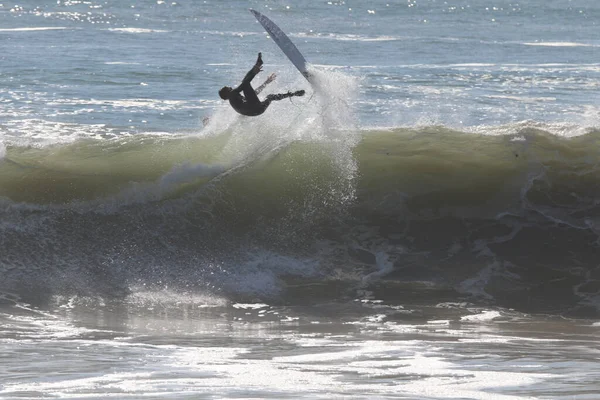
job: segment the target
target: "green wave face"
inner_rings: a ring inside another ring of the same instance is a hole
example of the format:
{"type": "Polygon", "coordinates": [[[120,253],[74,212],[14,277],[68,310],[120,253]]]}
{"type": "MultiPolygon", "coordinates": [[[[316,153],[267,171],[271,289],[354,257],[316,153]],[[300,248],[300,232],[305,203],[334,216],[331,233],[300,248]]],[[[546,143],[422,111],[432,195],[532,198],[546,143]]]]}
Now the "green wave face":
{"type": "Polygon", "coordinates": [[[213,290],[235,298],[266,297],[300,301],[290,284],[299,280],[343,283],[344,291],[370,284],[384,296],[399,298],[414,290],[397,285],[423,285],[438,290],[433,296],[467,297],[523,309],[596,313],[593,297],[600,280],[594,255],[598,250],[600,179],[597,151],[600,133],[596,131],[567,139],[533,127],[525,127],[510,135],[458,132],[440,126],[417,129],[367,130],[349,146],[343,135],[357,136],[355,132],[338,132],[324,140],[257,140],[263,135],[277,138],[274,132],[245,136],[229,130],[209,137],[139,137],[111,141],[86,141],[44,148],[21,148],[8,145],[0,167],[2,288],[32,295],[80,292],[112,297],[125,295],[138,284],[213,290]]]}

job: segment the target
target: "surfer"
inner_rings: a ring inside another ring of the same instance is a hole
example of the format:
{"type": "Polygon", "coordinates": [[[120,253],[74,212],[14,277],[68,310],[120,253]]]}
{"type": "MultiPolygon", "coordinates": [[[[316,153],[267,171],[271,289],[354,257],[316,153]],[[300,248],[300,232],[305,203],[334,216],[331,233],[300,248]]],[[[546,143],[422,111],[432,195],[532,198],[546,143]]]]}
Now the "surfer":
{"type": "Polygon", "coordinates": [[[263,113],[268,107],[272,101],[276,101],[295,96],[303,96],[306,92],[302,90],[294,92],[289,92],[281,94],[269,94],[264,101],[260,101],[257,95],[270,83],[275,79],[276,75],[272,74],[268,77],[266,81],[255,90],[251,87],[251,81],[262,69],[263,62],[261,53],[258,53],[258,57],[256,62],[252,69],[247,73],[242,82],[236,89],[226,86],[219,90],[219,96],[224,100],[229,100],[230,104],[238,113],[248,116],[257,116],[263,113]]]}

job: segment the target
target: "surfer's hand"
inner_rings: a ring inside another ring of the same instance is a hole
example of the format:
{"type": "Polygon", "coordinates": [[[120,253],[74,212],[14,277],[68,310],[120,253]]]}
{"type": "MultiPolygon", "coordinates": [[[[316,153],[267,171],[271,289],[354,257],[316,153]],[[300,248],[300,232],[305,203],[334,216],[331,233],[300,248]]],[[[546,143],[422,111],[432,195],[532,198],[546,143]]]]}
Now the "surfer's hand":
{"type": "Polygon", "coordinates": [[[276,77],[276,75],[277,74],[273,73],[270,75],[269,76],[265,82],[265,84],[266,84],[270,83],[274,81],[276,77]]]}

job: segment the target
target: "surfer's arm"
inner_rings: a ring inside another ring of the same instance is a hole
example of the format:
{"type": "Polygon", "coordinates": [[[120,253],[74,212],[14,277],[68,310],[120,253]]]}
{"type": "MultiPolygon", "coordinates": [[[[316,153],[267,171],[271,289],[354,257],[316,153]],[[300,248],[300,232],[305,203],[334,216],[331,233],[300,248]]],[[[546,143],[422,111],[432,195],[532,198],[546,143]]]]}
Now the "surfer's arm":
{"type": "Polygon", "coordinates": [[[276,77],[276,75],[277,74],[273,73],[266,79],[266,81],[255,90],[256,94],[259,94],[269,83],[273,82],[276,77]]]}

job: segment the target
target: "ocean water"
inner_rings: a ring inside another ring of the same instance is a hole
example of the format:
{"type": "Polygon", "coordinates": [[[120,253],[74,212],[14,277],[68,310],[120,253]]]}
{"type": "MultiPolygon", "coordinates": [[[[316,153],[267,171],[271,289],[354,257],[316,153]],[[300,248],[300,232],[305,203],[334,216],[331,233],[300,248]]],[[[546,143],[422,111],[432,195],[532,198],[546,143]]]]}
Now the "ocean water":
{"type": "Polygon", "coordinates": [[[0,3],[0,399],[330,398],[483,399],[551,398],[597,399],[600,395],[600,3],[589,0],[453,0],[360,1],[25,0],[0,3]],[[266,64],[255,85],[274,72],[278,77],[261,95],[306,89],[307,95],[273,103],[261,117],[240,117],[216,95],[220,87],[238,84],[260,51],[266,64]],[[309,62],[314,79],[309,85],[246,10],[250,7],[264,13],[288,33],[309,62]]]}

